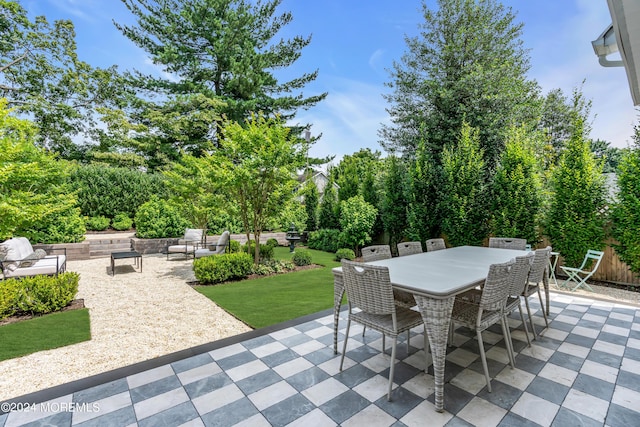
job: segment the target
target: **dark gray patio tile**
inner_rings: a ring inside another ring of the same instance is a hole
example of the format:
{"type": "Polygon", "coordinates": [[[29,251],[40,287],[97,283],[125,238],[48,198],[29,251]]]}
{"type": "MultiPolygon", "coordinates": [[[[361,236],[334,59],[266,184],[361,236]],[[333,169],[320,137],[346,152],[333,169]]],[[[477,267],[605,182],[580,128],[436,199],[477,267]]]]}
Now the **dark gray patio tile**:
{"type": "Polygon", "coordinates": [[[633,373],[628,371],[620,370],[618,374],[617,380],[617,384],[624,387],[635,391],[640,393],[640,374],[633,373]]]}
{"type": "Polygon", "coordinates": [[[622,357],[618,356],[608,353],[597,350],[591,350],[586,359],[609,366],[618,369],[621,367],[622,357]]]}
{"type": "Polygon", "coordinates": [[[575,325],[578,326],[583,327],[589,329],[599,330],[602,329],[603,323],[596,322],[591,320],[586,320],[582,319],[575,325]]]}
{"type": "Polygon", "coordinates": [[[573,411],[564,407],[561,407],[556,415],[552,424],[550,425],[553,427],[565,427],[570,426],[593,427],[602,427],[602,423],[599,422],[588,417],[573,411]]]}
{"type": "Polygon", "coordinates": [[[267,356],[262,357],[261,360],[266,365],[271,368],[273,368],[282,364],[290,361],[300,357],[297,353],[290,349],[286,349],[267,356]]]}
{"type": "Polygon", "coordinates": [[[228,377],[226,373],[222,372],[185,385],[184,388],[191,400],[224,387],[234,382],[228,377]]]}
{"type": "Polygon", "coordinates": [[[0,426],[4,426],[9,414],[7,413],[0,415],[0,426]]]}
{"type": "Polygon", "coordinates": [[[524,418],[516,414],[509,412],[505,416],[498,425],[498,427],[516,427],[514,426],[523,427],[541,427],[540,425],[530,420],[524,418]]]}
{"type": "Polygon", "coordinates": [[[637,310],[631,308],[615,307],[612,310],[612,312],[628,315],[633,316],[635,316],[637,312],[637,310]]]}
{"type": "Polygon", "coordinates": [[[294,335],[279,340],[280,343],[290,348],[307,342],[312,340],[312,338],[302,333],[294,335]]]}
{"type": "MultiPolygon", "coordinates": [[[[464,370],[465,368],[452,362],[445,360],[445,375],[444,382],[448,382],[450,381],[464,370]]],[[[434,374],[434,367],[432,363],[428,367],[427,373],[433,376],[434,374]]],[[[488,363],[489,365],[489,360],[488,363]]]]}
{"type": "Polygon", "coordinates": [[[253,416],[259,413],[257,409],[248,398],[243,398],[218,409],[200,416],[205,426],[210,427],[224,427],[236,424],[253,416]]]}
{"type": "Polygon", "coordinates": [[[208,364],[213,362],[213,358],[207,353],[202,354],[185,359],[177,361],[171,364],[172,367],[176,373],[180,373],[201,366],[208,364]]]}
{"type": "Polygon", "coordinates": [[[624,357],[627,358],[632,359],[638,361],[640,361],[640,349],[639,349],[628,347],[625,348],[624,357]]]}
{"type": "Polygon", "coordinates": [[[640,413],[613,403],[611,403],[605,421],[607,426],[612,427],[625,427],[634,426],[638,425],[638,420],[640,420],[640,413]]]}
{"type": "MultiPolygon", "coordinates": [[[[547,337],[543,335],[538,335],[536,340],[531,342],[532,343],[554,351],[558,349],[558,347],[564,342],[558,340],[547,337]]],[[[544,327],[542,326],[537,326],[538,334],[543,331],[544,327]]]]}
{"type": "Polygon", "coordinates": [[[44,427],[53,426],[58,427],[71,426],[72,420],[72,413],[67,411],[51,415],[41,419],[25,424],[24,424],[19,427],[44,427]]]}
{"type": "Polygon", "coordinates": [[[297,325],[296,324],[295,329],[303,333],[324,326],[326,326],[321,323],[314,320],[315,321],[311,321],[297,325]]]}
{"type": "Polygon", "coordinates": [[[254,338],[247,341],[242,342],[242,345],[249,350],[257,348],[265,345],[270,344],[276,341],[274,338],[268,335],[258,337],[254,338]]]}
{"type": "MultiPolygon", "coordinates": [[[[496,377],[507,365],[503,363],[487,357],[487,363],[488,367],[489,375],[492,378],[496,377]]],[[[468,366],[468,368],[473,370],[484,375],[484,371],[482,363],[479,356],[475,361],[468,366]]],[[[445,381],[447,381],[447,370],[449,369],[449,365],[445,364],[445,381]]]]}
{"type": "Polygon", "coordinates": [[[331,377],[323,370],[314,366],[311,368],[298,373],[286,379],[286,381],[292,386],[299,392],[300,392],[331,377]]]}
{"type": "Polygon", "coordinates": [[[401,387],[399,387],[392,391],[391,401],[388,401],[386,394],[375,402],[374,404],[396,419],[400,419],[418,405],[424,401],[424,399],[416,395],[408,390],[401,387]]]}
{"type": "Polygon", "coordinates": [[[243,391],[245,395],[248,395],[283,380],[282,377],[272,370],[267,370],[261,372],[257,374],[236,382],[236,385],[243,391]]]}
{"type": "Polygon", "coordinates": [[[507,410],[510,410],[520,397],[523,392],[517,388],[497,380],[493,379],[491,382],[492,388],[492,393],[488,392],[486,385],[477,395],[477,396],[494,404],[495,405],[507,410]]]}
{"type": "Polygon", "coordinates": [[[584,374],[578,374],[572,388],[589,394],[593,396],[597,397],[606,401],[610,401],[613,395],[615,384],[584,374]]]}
{"type": "Polygon", "coordinates": [[[73,401],[77,403],[88,403],[93,402],[118,394],[128,391],[128,384],[125,378],[123,378],[74,393],[73,397],[73,401]]]}
{"type": "MultiPolygon", "coordinates": [[[[527,341],[523,341],[516,339],[512,338],[513,348],[516,355],[528,347],[528,345],[527,341]]],[[[513,330],[512,333],[513,335],[513,330]]]]}
{"type": "Polygon", "coordinates": [[[228,370],[253,361],[258,359],[254,354],[249,351],[245,351],[216,361],[222,370],[228,370]]]}
{"type": "MultiPolygon", "coordinates": [[[[473,399],[474,395],[449,383],[444,383],[444,410],[455,415],[469,403],[473,399]]],[[[435,392],[426,398],[430,403],[435,403],[435,392]]]]}
{"type": "Polygon", "coordinates": [[[601,340],[610,343],[618,345],[626,346],[627,341],[627,337],[615,334],[605,332],[601,332],[598,336],[597,340],[601,340]]]}
{"type": "Polygon", "coordinates": [[[574,324],[567,323],[555,320],[552,322],[550,322],[550,328],[566,332],[570,332],[575,328],[574,324]]]}
{"type": "Polygon", "coordinates": [[[319,337],[315,340],[327,346],[332,348],[333,344],[333,335],[334,334],[330,333],[319,337]]]}
{"type": "Polygon", "coordinates": [[[640,330],[631,330],[629,334],[629,338],[640,339],[640,330]]]}
{"type": "Polygon", "coordinates": [[[366,345],[350,350],[347,351],[346,356],[347,357],[352,360],[359,363],[369,359],[381,353],[380,351],[372,347],[366,345]]]}
{"type": "Polygon", "coordinates": [[[314,404],[312,403],[301,394],[296,394],[274,405],[269,407],[262,411],[262,415],[267,419],[272,426],[285,426],[316,408],[314,404]]]}
{"type": "Polygon", "coordinates": [[[335,357],[339,357],[339,355],[335,355],[332,348],[326,347],[328,348],[323,348],[315,351],[304,356],[303,357],[315,365],[319,365],[325,362],[334,358],[335,357]]]}
{"type": "Polygon", "coordinates": [[[632,322],[627,321],[609,317],[605,323],[608,325],[615,326],[627,329],[631,329],[632,325],[632,322]]]}
{"type": "Polygon", "coordinates": [[[573,333],[570,333],[565,340],[565,342],[581,346],[587,348],[591,348],[594,344],[596,340],[595,338],[591,338],[581,335],[573,333]]]}
{"type": "MultiPolygon", "coordinates": [[[[563,315],[569,316],[581,319],[585,313],[584,313],[580,311],[568,309],[563,309],[561,313],[563,315]]],[[[605,313],[604,316],[608,316],[608,312],[605,313]]]]}
{"type": "MultiPolygon", "coordinates": [[[[393,379],[394,383],[401,385],[407,381],[413,378],[417,375],[424,371],[422,371],[413,366],[403,362],[396,362],[394,370],[394,377],[393,379]]],[[[389,376],[390,368],[387,368],[379,374],[386,378],[390,377],[389,376]]]]}
{"type": "Polygon", "coordinates": [[[130,390],[131,400],[134,404],[139,402],[175,389],[183,387],[177,376],[170,376],[130,390]]]}
{"type": "Polygon", "coordinates": [[[323,412],[338,424],[340,424],[362,410],[370,405],[369,401],[357,393],[351,390],[350,390],[325,403],[319,407],[323,412]]]}
{"type": "Polygon", "coordinates": [[[584,360],[585,359],[562,352],[555,352],[549,359],[548,361],[562,367],[575,371],[579,371],[583,364],[584,360]]]}
{"type": "Polygon", "coordinates": [[[454,416],[451,420],[445,424],[445,427],[475,427],[474,425],[460,418],[454,416]]]}
{"type": "Polygon", "coordinates": [[[524,354],[518,354],[515,359],[516,367],[520,369],[530,373],[536,375],[542,370],[546,362],[536,358],[534,358],[524,354]]]}
{"type": "Polygon", "coordinates": [[[359,364],[356,364],[350,368],[342,371],[342,372],[335,375],[334,378],[342,383],[347,387],[352,388],[365,381],[375,376],[376,374],[375,372],[359,364]]]}
{"type": "Polygon", "coordinates": [[[529,385],[526,390],[529,393],[539,397],[560,406],[571,388],[561,384],[542,377],[536,377],[529,385]]]}
{"type": "Polygon", "coordinates": [[[601,309],[596,307],[591,307],[587,310],[586,314],[587,313],[599,316],[608,317],[610,313],[610,311],[601,309]]]}
{"type": "MultiPolygon", "coordinates": [[[[174,426],[177,426],[196,419],[200,417],[192,402],[188,401],[154,415],[146,418],[138,422],[138,427],[174,426]]],[[[122,423],[123,426],[128,424],[122,423]]]]}

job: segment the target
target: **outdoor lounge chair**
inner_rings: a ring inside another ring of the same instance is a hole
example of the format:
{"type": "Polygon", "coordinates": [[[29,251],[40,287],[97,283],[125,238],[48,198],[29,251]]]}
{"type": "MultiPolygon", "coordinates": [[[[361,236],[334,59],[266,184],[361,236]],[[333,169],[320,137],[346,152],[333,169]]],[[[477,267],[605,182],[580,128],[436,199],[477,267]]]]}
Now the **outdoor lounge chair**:
{"type": "Polygon", "coordinates": [[[195,258],[195,253],[203,241],[204,231],[203,229],[188,229],[185,230],[184,237],[178,241],[178,245],[169,245],[166,251],[168,260],[170,254],[184,254],[187,259],[188,259],[190,255],[195,258]]]}
{"type": "Polygon", "coordinates": [[[230,246],[230,231],[224,231],[219,238],[216,244],[206,245],[208,247],[196,249],[195,254],[195,259],[199,258],[213,255],[224,254],[228,246],[230,246]]]}
{"type": "Polygon", "coordinates": [[[14,278],[20,278],[41,275],[57,275],[62,272],[66,271],[66,263],[67,257],[65,248],[51,250],[61,250],[63,254],[47,254],[44,250],[40,249],[34,250],[28,239],[24,237],[15,237],[0,243],[0,271],[3,279],[14,278]]]}
{"type": "Polygon", "coordinates": [[[604,254],[602,251],[588,250],[588,251],[580,267],[576,268],[561,266],[560,267],[568,276],[561,286],[563,287],[567,286],[567,283],[572,282],[576,283],[576,286],[571,289],[574,291],[582,286],[591,291],[594,291],[586,282],[596,271],[600,264],[604,254]],[[586,267],[592,267],[589,269],[586,267]]]}

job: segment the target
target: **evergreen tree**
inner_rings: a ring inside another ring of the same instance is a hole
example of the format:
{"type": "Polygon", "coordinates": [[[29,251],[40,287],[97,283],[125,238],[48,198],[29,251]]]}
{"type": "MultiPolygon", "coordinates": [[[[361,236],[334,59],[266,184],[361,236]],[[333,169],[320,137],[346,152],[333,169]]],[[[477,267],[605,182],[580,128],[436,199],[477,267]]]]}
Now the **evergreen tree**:
{"type": "Polygon", "coordinates": [[[338,215],[337,211],[338,207],[338,200],[334,184],[333,173],[329,172],[329,180],[322,196],[319,209],[318,218],[318,229],[339,229],[340,227],[338,215]]]}
{"type": "Polygon", "coordinates": [[[576,267],[580,265],[588,249],[599,250],[603,249],[605,233],[604,229],[605,221],[604,212],[606,191],[602,174],[602,166],[598,164],[591,153],[589,141],[585,137],[586,127],[582,116],[574,112],[572,134],[562,155],[558,166],[555,170],[552,183],[554,192],[546,221],[546,232],[554,249],[564,257],[567,265],[576,267]]]}
{"type": "Polygon", "coordinates": [[[317,228],[318,204],[318,191],[316,185],[310,177],[308,178],[305,184],[304,192],[304,201],[305,209],[307,216],[306,227],[306,231],[315,231],[317,228]]]}
{"type": "Polygon", "coordinates": [[[386,169],[386,174],[384,180],[384,196],[382,202],[382,221],[384,226],[384,230],[388,235],[389,243],[394,253],[398,243],[402,241],[407,224],[407,201],[405,197],[406,189],[406,170],[402,161],[395,156],[392,155],[385,159],[386,169]]]}

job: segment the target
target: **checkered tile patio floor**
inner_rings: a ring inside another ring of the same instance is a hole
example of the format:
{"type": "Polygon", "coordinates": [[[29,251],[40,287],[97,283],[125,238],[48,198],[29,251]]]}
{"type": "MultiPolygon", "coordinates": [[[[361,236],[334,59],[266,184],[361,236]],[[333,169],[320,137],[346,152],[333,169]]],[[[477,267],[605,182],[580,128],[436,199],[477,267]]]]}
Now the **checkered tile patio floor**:
{"type": "MultiPolygon", "coordinates": [[[[44,391],[15,400],[45,402],[33,411],[12,412],[0,416],[0,426],[52,425],[59,426],[179,426],[286,426],[471,426],[640,426],[640,308],[552,293],[550,328],[529,349],[522,330],[513,333],[517,369],[510,368],[499,328],[484,333],[493,391],[487,392],[474,334],[462,328],[457,329],[447,356],[444,413],[434,412],[432,367],[425,373],[421,329],[412,330],[408,355],[403,336],[399,342],[393,402],[385,400],[390,351],[381,355],[381,335],[368,330],[364,338],[357,327],[352,328],[344,371],[338,372],[340,357],[332,353],[332,315],[326,312],[279,329],[266,329],[165,358],[92,378],[77,383],[44,391]]],[[[521,328],[519,318],[515,312],[510,321],[512,328],[521,328]]],[[[536,319],[540,331],[544,322],[539,314],[536,319]]],[[[532,297],[532,310],[540,308],[532,297]]]]}

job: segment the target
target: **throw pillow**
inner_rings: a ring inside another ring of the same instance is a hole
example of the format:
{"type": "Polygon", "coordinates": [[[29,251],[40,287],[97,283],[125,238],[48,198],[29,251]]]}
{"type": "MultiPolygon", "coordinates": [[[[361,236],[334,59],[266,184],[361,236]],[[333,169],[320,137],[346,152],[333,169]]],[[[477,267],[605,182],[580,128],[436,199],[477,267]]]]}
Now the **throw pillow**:
{"type": "Polygon", "coordinates": [[[45,250],[43,249],[37,249],[33,252],[36,254],[37,258],[37,259],[41,259],[47,256],[47,254],[45,250]]]}
{"type": "Polygon", "coordinates": [[[34,252],[30,254],[20,262],[20,267],[30,267],[34,265],[40,258],[36,252],[34,252]]]}

